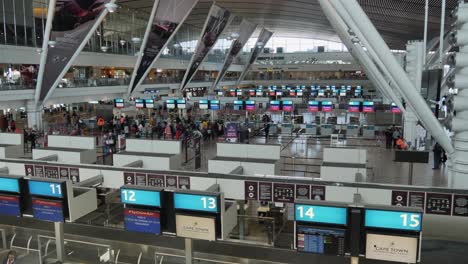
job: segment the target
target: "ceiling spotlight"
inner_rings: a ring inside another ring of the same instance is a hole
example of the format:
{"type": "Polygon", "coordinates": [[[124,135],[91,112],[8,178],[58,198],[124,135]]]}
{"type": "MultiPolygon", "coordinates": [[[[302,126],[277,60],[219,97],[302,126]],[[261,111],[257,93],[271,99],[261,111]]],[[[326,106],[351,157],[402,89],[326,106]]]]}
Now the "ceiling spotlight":
{"type": "Polygon", "coordinates": [[[139,44],[141,42],[141,38],[137,37],[134,37],[131,39],[134,44],[139,44]]]}
{"type": "Polygon", "coordinates": [[[176,49],[178,49],[182,46],[178,43],[176,43],[172,46],[176,49]]]}
{"type": "Polygon", "coordinates": [[[124,40],[120,40],[120,43],[123,47],[126,43],[126,41],[124,40]]]}
{"type": "Polygon", "coordinates": [[[232,38],[231,36],[227,36],[226,39],[227,40],[229,41],[233,39],[232,38]]]}
{"type": "Polygon", "coordinates": [[[108,3],[106,4],[105,5],[105,6],[110,13],[114,13],[117,10],[118,6],[117,4],[113,3],[108,3]]]}
{"type": "Polygon", "coordinates": [[[230,35],[232,39],[236,39],[239,38],[240,34],[239,36],[239,33],[235,32],[230,35]]]}
{"type": "Polygon", "coordinates": [[[52,40],[48,42],[49,47],[54,48],[56,44],[56,41],[52,41],[52,40]]]}
{"type": "Polygon", "coordinates": [[[109,47],[107,46],[101,46],[101,51],[103,52],[107,52],[109,49],[109,47]]]}
{"type": "Polygon", "coordinates": [[[40,54],[42,53],[42,49],[41,48],[37,48],[36,51],[39,55],[40,54]]]}

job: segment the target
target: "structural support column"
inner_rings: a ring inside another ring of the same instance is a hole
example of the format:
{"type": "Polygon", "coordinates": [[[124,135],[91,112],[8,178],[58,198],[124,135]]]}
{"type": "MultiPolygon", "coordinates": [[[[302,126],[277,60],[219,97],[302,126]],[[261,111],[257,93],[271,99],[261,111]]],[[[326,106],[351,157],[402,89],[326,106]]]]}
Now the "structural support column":
{"type": "MultiPolygon", "coordinates": [[[[406,71],[410,80],[411,80],[415,87],[417,91],[420,95],[422,83],[423,60],[424,50],[424,43],[419,41],[417,42],[409,42],[407,45],[407,60],[406,71]]],[[[412,146],[418,147],[417,144],[418,133],[417,128],[418,119],[415,111],[410,107],[404,115],[404,137],[407,142],[412,146]]]]}
{"type": "Polygon", "coordinates": [[[189,238],[185,238],[185,250],[186,264],[192,264],[193,262],[193,240],[189,238]]]}
{"type": "Polygon", "coordinates": [[[400,90],[405,99],[413,108],[430,133],[434,136],[439,144],[445,149],[447,153],[452,154],[454,150],[449,138],[446,134],[442,126],[434,115],[421,95],[417,93],[413,85],[405,72],[398,63],[388,46],[382,38],[366,14],[356,0],[345,0],[341,1],[337,0],[330,0],[340,14],[344,13],[349,15],[352,11],[353,16],[351,16],[354,22],[361,32],[365,32],[365,36],[370,46],[382,60],[387,68],[393,79],[400,88],[400,90]]]}
{"type": "Polygon", "coordinates": [[[35,102],[35,101],[30,100],[32,101],[27,101],[26,105],[27,119],[27,124],[28,128],[31,128],[38,131],[42,131],[43,129],[42,112],[44,111],[40,108],[38,108],[35,102]]]}
{"type": "Polygon", "coordinates": [[[65,257],[64,238],[63,222],[56,222],[54,223],[55,235],[55,239],[57,255],[57,259],[61,262],[63,262],[65,257]]]}
{"type": "Polygon", "coordinates": [[[322,8],[325,14],[336,31],[352,55],[359,61],[371,80],[382,93],[386,97],[394,101],[404,114],[405,110],[402,104],[400,99],[391,87],[389,83],[363,48],[359,43],[353,43],[352,38],[349,33],[350,29],[339,16],[338,17],[336,11],[333,7],[328,0],[319,0],[322,8]]]}

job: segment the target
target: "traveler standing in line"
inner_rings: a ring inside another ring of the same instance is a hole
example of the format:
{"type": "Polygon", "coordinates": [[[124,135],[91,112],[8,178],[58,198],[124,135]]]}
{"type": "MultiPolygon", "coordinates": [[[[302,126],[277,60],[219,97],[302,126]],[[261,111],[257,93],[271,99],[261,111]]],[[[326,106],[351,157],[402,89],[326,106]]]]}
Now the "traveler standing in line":
{"type": "Polygon", "coordinates": [[[436,142],[436,143],[433,148],[434,155],[433,160],[434,160],[434,164],[433,169],[435,170],[440,169],[440,165],[442,157],[442,154],[443,150],[439,143],[436,142]]]}
{"type": "Polygon", "coordinates": [[[265,142],[269,141],[268,140],[269,134],[270,124],[268,123],[266,123],[264,127],[265,137],[265,142]]]}

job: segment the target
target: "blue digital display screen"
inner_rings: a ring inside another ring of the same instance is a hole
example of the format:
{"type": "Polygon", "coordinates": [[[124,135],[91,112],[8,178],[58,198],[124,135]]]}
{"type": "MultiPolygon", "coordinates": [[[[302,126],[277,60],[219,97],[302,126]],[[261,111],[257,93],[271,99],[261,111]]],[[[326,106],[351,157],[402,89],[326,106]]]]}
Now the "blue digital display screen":
{"type": "Polygon", "coordinates": [[[422,213],[401,212],[395,211],[373,210],[366,209],[365,214],[365,227],[369,227],[391,229],[414,231],[420,232],[422,227],[422,213]]]}
{"type": "Polygon", "coordinates": [[[124,224],[125,230],[135,232],[148,233],[157,235],[161,234],[160,213],[151,211],[135,209],[130,209],[126,208],[124,211],[124,224]]]}
{"type": "Polygon", "coordinates": [[[316,223],[334,224],[341,225],[347,225],[347,208],[337,207],[323,206],[313,205],[295,204],[295,220],[298,221],[316,223]]]}
{"type": "Polygon", "coordinates": [[[0,191],[8,192],[19,193],[20,192],[19,185],[19,179],[9,178],[0,178],[0,191]]]}
{"type": "Polygon", "coordinates": [[[220,101],[218,100],[211,100],[210,102],[210,106],[211,110],[220,110],[220,101]]]}
{"type": "Polygon", "coordinates": [[[63,198],[63,192],[62,188],[61,183],[52,182],[48,182],[29,180],[28,185],[29,183],[29,188],[30,194],[35,195],[52,197],[59,198],[63,198]]]}
{"type": "Polygon", "coordinates": [[[35,219],[54,222],[64,222],[63,206],[61,201],[53,201],[38,199],[33,199],[32,204],[33,202],[33,215],[35,219]]]}
{"type": "Polygon", "coordinates": [[[0,215],[6,215],[20,217],[21,212],[20,211],[20,207],[19,198],[18,196],[14,196],[0,195],[0,215]]]}
{"type": "Polygon", "coordinates": [[[218,196],[202,195],[188,194],[174,193],[174,203],[175,209],[191,210],[198,211],[217,213],[219,208],[218,201],[218,196]]]}
{"type": "Polygon", "coordinates": [[[158,191],[139,190],[135,189],[128,189],[122,188],[121,191],[121,202],[125,204],[140,205],[150,206],[155,207],[160,207],[161,205],[160,192],[158,191]]]}

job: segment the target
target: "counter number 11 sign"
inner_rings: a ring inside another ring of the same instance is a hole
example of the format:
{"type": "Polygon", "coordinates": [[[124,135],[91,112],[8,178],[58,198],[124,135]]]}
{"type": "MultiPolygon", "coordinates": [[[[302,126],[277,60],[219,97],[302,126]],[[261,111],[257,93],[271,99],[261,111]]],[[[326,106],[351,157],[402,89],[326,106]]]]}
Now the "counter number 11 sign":
{"type": "Polygon", "coordinates": [[[300,204],[295,204],[295,220],[302,222],[321,223],[326,224],[347,225],[347,208],[327,206],[312,205],[300,204]]]}

